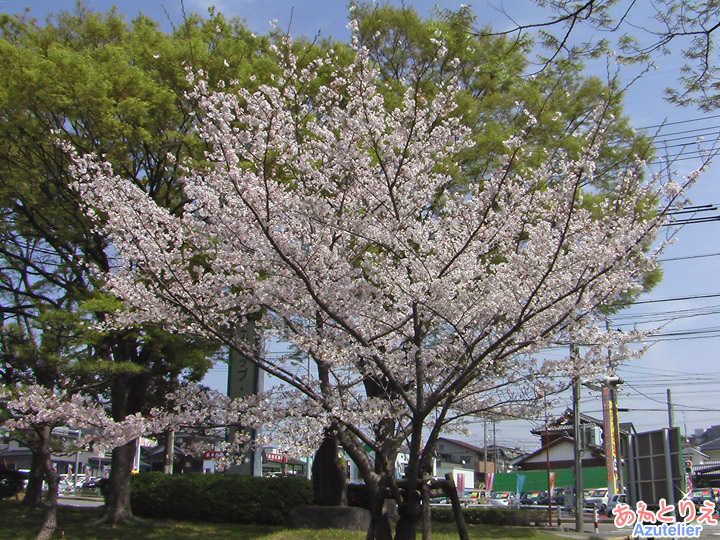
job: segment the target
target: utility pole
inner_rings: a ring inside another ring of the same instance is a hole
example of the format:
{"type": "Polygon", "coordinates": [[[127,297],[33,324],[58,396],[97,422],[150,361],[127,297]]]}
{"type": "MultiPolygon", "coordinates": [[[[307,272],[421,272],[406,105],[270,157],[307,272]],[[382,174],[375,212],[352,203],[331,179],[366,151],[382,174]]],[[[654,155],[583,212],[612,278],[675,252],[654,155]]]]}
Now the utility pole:
{"type": "Polygon", "coordinates": [[[173,429],[169,429],[165,435],[166,440],[165,443],[165,457],[164,470],[165,474],[172,475],[174,471],[175,438],[175,432],[173,429]]]}
{"type": "Polygon", "coordinates": [[[545,436],[547,476],[548,484],[548,501],[549,523],[551,528],[553,524],[552,504],[553,486],[550,459],[550,445],[549,428],[546,396],[543,395],[545,414],[545,436]]]}
{"type": "Polygon", "coordinates": [[[487,483],[488,475],[487,477],[488,472],[487,470],[488,466],[487,435],[487,417],[484,417],[483,426],[483,432],[484,442],[483,447],[484,453],[483,458],[484,468],[483,466],[484,479],[484,483],[485,487],[486,495],[489,499],[489,493],[487,493],[488,481],[487,483]]]}
{"type": "Polygon", "coordinates": [[[674,414],[671,394],[671,390],[669,388],[666,390],[667,396],[668,418],[668,425],[671,430],[674,426],[674,414]]]}
{"type": "Polygon", "coordinates": [[[575,528],[576,532],[583,532],[584,525],[583,520],[583,497],[581,441],[579,400],[580,402],[580,380],[576,376],[573,382],[573,409],[574,431],[574,458],[575,480],[575,528]]]}
{"type": "MultiPolygon", "coordinates": [[[[77,441],[77,447],[75,455],[75,464],[73,488],[77,490],[77,483],[79,471],[80,451],[80,446],[81,430],[78,426],[76,435],[77,441]]],[[[86,480],[88,479],[86,476],[86,480]]],[[[68,481],[70,480],[68,477],[68,481]]]]}
{"type": "Polygon", "coordinates": [[[498,456],[496,438],[496,422],[497,421],[493,420],[493,454],[494,472],[496,475],[499,471],[498,469],[498,465],[497,456],[498,456]]]}
{"type": "Polygon", "coordinates": [[[618,385],[625,383],[620,377],[612,375],[605,377],[604,384],[599,384],[592,381],[583,381],[583,385],[593,390],[602,392],[603,412],[603,417],[606,460],[606,466],[608,481],[608,491],[609,495],[615,494],[618,490],[618,477],[622,478],[622,458],[620,454],[619,433],[619,425],[617,415],[616,399],[617,393],[616,389],[618,385]]]}
{"type": "MultiPolygon", "coordinates": [[[[309,481],[312,477],[312,463],[313,457],[310,453],[306,457],[306,477],[309,481]]],[[[311,358],[309,354],[307,356],[307,366],[308,386],[310,386],[312,378],[311,375],[311,358]]]]}
{"type": "Polygon", "coordinates": [[[610,387],[613,406],[614,439],[616,442],[616,450],[615,455],[617,475],[618,488],[621,493],[623,489],[625,481],[623,471],[623,447],[621,437],[620,424],[619,420],[618,395],[617,386],[614,385],[610,387]]]}

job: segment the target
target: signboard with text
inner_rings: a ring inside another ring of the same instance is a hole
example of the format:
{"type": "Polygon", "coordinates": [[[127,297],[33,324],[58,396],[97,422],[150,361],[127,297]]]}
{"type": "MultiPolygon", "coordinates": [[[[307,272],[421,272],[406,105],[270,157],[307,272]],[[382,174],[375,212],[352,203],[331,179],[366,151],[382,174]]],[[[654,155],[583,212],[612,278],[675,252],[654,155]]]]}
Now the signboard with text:
{"type": "MultiPolygon", "coordinates": [[[[227,394],[230,398],[242,397],[262,392],[262,375],[258,367],[246,357],[231,347],[229,357],[228,389],[227,394]]],[[[257,317],[249,317],[246,323],[235,331],[237,342],[246,342],[259,357],[263,349],[262,337],[257,329],[256,322],[257,317]]],[[[262,454],[258,452],[250,452],[248,461],[233,468],[236,473],[251,476],[262,476],[262,454]]],[[[234,430],[231,430],[230,437],[234,436],[234,430]]],[[[253,433],[253,440],[256,434],[253,433]]]]}

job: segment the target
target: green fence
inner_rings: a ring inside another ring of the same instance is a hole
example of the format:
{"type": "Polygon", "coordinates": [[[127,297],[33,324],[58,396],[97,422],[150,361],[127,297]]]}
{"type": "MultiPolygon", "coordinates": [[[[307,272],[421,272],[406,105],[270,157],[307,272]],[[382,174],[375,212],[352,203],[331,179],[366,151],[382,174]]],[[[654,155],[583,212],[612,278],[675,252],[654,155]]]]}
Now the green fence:
{"type": "MultiPolygon", "coordinates": [[[[511,491],[515,492],[546,491],[548,487],[548,474],[546,470],[536,470],[534,471],[524,471],[509,473],[499,473],[495,475],[492,488],[493,491],[511,491]]],[[[583,489],[590,489],[607,486],[607,473],[605,467],[589,467],[582,469],[583,483],[583,489]]],[[[550,470],[555,473],[555,487],[574,486],[574,476],[571,469],[550,470]]]]}

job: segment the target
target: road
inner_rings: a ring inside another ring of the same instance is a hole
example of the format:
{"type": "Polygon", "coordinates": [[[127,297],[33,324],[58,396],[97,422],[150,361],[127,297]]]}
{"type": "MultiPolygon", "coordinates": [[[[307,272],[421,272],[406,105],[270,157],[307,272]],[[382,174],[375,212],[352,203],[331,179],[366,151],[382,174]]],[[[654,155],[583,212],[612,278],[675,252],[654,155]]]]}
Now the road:
{"type": "MultiPolygon", "coordinates": [[[[609,539],[624,539],[629,538],[632,532],[632,527],[618,529],[614,524],[612,519],[604,517],[599,518],[597,534],[595,530],[593,519],[591,514],[585,514],[584,527],[583,535],[571,536],[574,538],[587,538],[591,535],[596,535],[602,538],[609,539]]],[[[720,524],[713,526],[704,526],[699,536],[695,537],[708,539],[712,538],[716,540],[720,537],[720,524]]],[[[562,519],[561,527],[564,531],[571,532],[575,532],[574,523],[574,517],[571,513],[563,511],[561,515],[562,519]]]]}
{"type": "Polygon", "coordinates": [[[94,499],[74,497],[67,497],[62,495],[58,497],[58,505],[62,506],[83,507],[89,508],[90,507],[98,507],[103,505],[104,501],[102,498],[98,499],[94,499]]]}

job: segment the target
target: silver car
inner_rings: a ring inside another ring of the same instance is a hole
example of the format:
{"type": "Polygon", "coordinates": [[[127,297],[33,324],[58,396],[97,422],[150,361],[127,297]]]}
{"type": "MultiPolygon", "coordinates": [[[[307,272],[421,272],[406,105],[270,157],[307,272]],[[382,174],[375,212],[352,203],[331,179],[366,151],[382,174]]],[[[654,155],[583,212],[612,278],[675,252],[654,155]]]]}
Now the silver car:
{"type": "Polygon", "coordinates": [[[515,506],[517,503],[517,497],[514,492],[504,491],[498,491],[496,492],[492,492],[488,500],[489,506],[502,507],[506,507],[515,506]]]}
{"type": "Polygon", "coordinates": [[[613,517],[613,510],[618,504],[622,503],[626,503],[626,494],[622,493],[618,493],[613,495],[608,501],[606,507],[604,511],[608,517],[613,517]]]}
{"type": "Polygon", "coordinates": [[[593,490],[589,496],[585,499],[584,504],[585,507],[596,508],[600,510],[604,510],[607,505],[608,501],[608,488],[598,488],[593,490]]]}

